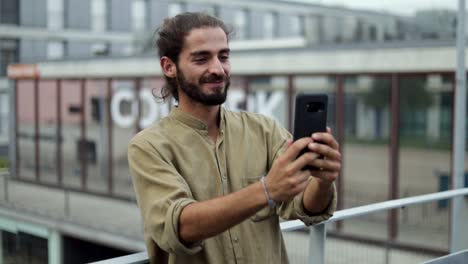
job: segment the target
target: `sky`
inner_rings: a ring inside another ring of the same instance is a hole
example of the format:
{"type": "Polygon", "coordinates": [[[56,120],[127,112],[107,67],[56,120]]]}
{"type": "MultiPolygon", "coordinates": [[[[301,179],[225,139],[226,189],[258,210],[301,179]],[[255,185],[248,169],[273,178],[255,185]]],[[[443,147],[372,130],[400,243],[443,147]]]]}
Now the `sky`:
{"type": "Polygon", "coordinates": [[[326,5],[339,5],[351,8],[367,9],[379,11],[387,11],[393,13],[404,15],[412,15],[417,10],[422,9],[443,8],[447,8],[455,10],[458,5],[459,0],[289,0],[292,1],[297,1],[321,4],[326,5]]]}

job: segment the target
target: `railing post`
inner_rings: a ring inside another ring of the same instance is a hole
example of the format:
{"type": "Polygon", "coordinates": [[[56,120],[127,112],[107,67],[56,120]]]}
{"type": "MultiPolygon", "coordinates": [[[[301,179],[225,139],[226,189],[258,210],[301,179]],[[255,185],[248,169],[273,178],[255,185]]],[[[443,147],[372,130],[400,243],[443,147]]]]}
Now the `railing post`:
{"type": "Polygon", "coordinates": [[[309,228],[309,259],[308,264],[325,264],[325,251],[326,229],[326,223],[322,223],[309,228]]]}
{"type": "MultiPolygon", "coordinates": [[[[457,37],[457,65],[456,78],[455,105],[453,157],[452,172],[453,170],[453,189],[460,189],[464,187],[464,166],[466,142],[465,138],[466,134],[466,67],[465,62],[466,58],[465,54],[466,44],[465,19],[466,13],[465,0],[459,0],[458,10],[457,37]]],[[[468,201],[466,197],[456,197],[452,199],[451,214],[451,227],[450,252],[453,253],[468,248],[468,220],[468,201]]]]}

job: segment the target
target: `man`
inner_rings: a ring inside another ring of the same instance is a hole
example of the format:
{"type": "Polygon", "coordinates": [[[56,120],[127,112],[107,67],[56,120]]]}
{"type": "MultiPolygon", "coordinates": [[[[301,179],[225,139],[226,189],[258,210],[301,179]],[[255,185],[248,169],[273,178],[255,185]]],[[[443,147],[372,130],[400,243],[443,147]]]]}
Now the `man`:
{"type": "Polygon", "coordinates": [[[230,51],[228,45],[229,31],[221,20],[201,13],[184,13],[170,19],[166,19],[158,33],[157,45],[162,70],[167,80],[161,96],[166,98],[172,95],[178,102],[178,106],[173,108],[169,116],[141,132],[133,138],[129,146],[128,157],[136,195],[144,222],[144,233],[148,254],[152,263],[289,263],[279,225],[279,217],[286,219],[300,219],[309,225],[328,219],[336,208],[336,195],[334,184],[341,166],[341,158],[336,141],[330,133],[321,133],[292,142],[289,133],[275,122],[261,115],[245,112],[235,113],[223,108],[221,104],[225,101],[230,81],[230,51]],[[301,170],[306,164],[321,168],[317,171],[301,170]],[[310,148],[310,152],[297,157],[303,148],[310,148]]]}

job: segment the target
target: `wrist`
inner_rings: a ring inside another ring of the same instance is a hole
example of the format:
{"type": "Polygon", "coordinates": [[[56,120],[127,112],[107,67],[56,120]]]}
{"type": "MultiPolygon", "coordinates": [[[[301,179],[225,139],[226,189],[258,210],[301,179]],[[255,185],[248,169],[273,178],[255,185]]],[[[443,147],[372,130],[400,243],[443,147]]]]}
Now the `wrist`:
{"type": "Polygon", "coordinates": [[[262,184],[262,189],[264,193],[265,197],[267,201],[268,206],[271,208],[275,208],[276,206],[276,202],[272,199],[266,183],[265,180],[265,176],[262,176],[260,180],[261,186],[262,184]]]}

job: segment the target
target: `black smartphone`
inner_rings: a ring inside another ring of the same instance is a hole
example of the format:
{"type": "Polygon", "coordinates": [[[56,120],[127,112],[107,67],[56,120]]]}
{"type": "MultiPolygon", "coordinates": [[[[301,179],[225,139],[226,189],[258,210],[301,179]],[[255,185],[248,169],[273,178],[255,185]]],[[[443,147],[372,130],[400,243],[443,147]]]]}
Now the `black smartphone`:
{"type": "MultiPolygon", "coordinates": [[[[326,132],[327,116],[328,96],[325,94],[300,93],[296,95],[295,103],[294,126],[294,131],[293,133],[294,141],[304,137],[310,137],[313,133],[318,132],[326,132]]],[[[308,165],[305,169],[314,170],[319,169],[308,165]]],[[[310,150],[306,147],[299,155],[299,156],[310,150]]]]}

